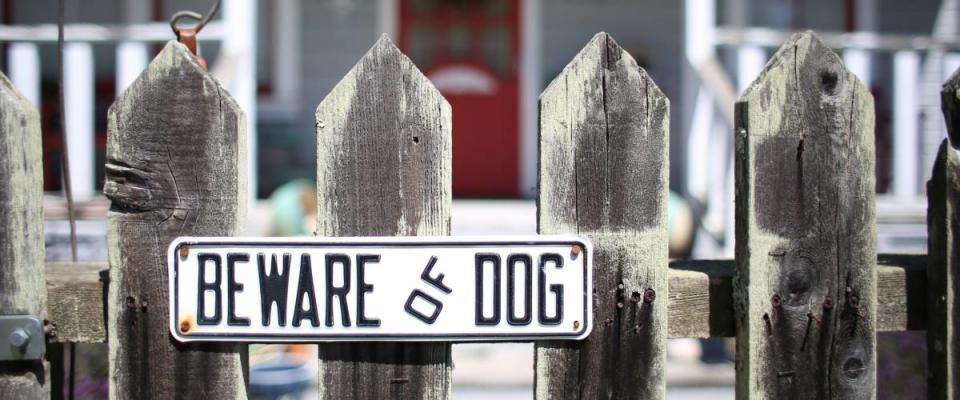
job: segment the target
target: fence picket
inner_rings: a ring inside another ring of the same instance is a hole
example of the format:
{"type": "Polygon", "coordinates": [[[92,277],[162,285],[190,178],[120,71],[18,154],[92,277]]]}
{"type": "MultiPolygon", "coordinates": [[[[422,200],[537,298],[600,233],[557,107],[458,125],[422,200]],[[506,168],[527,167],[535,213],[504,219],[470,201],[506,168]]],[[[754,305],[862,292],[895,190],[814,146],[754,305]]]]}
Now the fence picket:
{"type": "Polygon", "coordinates": [[[872,95],[844,65],[838,56],[810,31],[793,35],[771,59],[761,76],[746,90],[736,105],[736,252],[738,273],[735,286],[737,321],[737,398],[826,398],[867,399],[875,397],[876,258],[875,243],[874,113],[872,95]]]}
{"type": "MultiPolygon", "coordinates": [[[[326,236],[381,236],[448,235],[450,230],[452,154],[451,107],[415,65],[384,35],[378,41],[319,105],[316,112],[317,164],[318,235],[326,236]]],[[[450,343],[381,343],[341,343],[320,345],[320,397],[326,399],[445,399],[450,397],[452,368],[450,343]]]]}
{"type": "Polygon", "coordinates": [[[960,138],[960,69],[944,85],[941,95],[943,111],[950,139],[944,139],[938,153],[931,178],[927,185],[928,205],[928,258],[927,275],[929,304],[927,337],[928,347],[928,398],[933,399],[947,399],[960,398],[959,372],[960,352],[957,347],[960,342],[960,331],[956,325],[960,320],[957,316],[958,265],[960,248],[957,233],[960,228],[956,208],[960,201],[960,160],[951,144],[957,145],[960,138]]]}
{"type": "MultiPolygon", "coordinates": [[[[44,256],[42,198],[43,194],[40,119],[37,111],[26,98],[21,95],[4,75],[0,73],[0,315],[31,315],[44,318],[46,314],[47,302],[44,256]]],[[[45,399],[50,397],[49,363],[41,361],[0,361],[0,399],[45,399]]],[[[8,346],[7,337],[2,337],[3,345],[8,346]]]]}
{"type": "MultiPolygon", "coordinates": [[[[876,255],[874,116],[872,95],[830,48],[809,30],[790,37],[739,99],[735,108],[736,260],[668,260],[669,101],[636,61],[606,33],[596,34],[540,96],[538,231],[542,234],[581,234],[594,242],[594,315],[591,334],[585,341],[537,341],[534,396],[538,399],[665,399],[667,337],[737,337],[736,398],[876,398],[876,331],[927,329],[929,398],[960,398],[960,332],[957,312],[960,182],[960,157],[954,147],[960,142],[960,69],[945,83],[941,97],[949,138],[942,143],[928,186],[928,255],[876,255]]],[[[69,263],[44,265],[40,115],[0,73],[0,315],[32,314],[61,329],[62,336],[48,338],[48,361],[0,361],[0,399],[58,397],[56,370],[66,366],[49,345],[109,341],[110,398],[246,398],[246,344],[180,344],[169,336],[167,245],[178,236],[237,236],[246,223],[246,117],[231,97],[182,44],[171,41],[109,109],[104,193],[112,202],[107,218],[110,276],[101,264],[69,263]]],[[[316,109],[318,236],[446,235],[450,234],[452,133],[451,106],[409,59],[383,35],[316,109]]],[[[320,399],[449,399],[453,364],[450,343],[365,342],[319,344],[320,399]]]]}
{"type": "Polygon", "coordinates": [[[666,223],[668,180],[669,101],[641,67],[607,33],[598,33],[580,52],[542,94],[540,100],[540,144],[539,233],[544,234],[578,233],[589,237],[594,245],[594,312],[593,331],[584,342],[537,342],[535,392],[537,399],[591,398],[631,399],[635,398],[660,399],[665,397],[665,350],[667,334],[667,246],[666,223]]]}
{"type": "Polygon", "coordinates": [[[240,233],[245,220],[246,190],[246,145],[245,116],[227,92],[196,60],[184,45],[171,40],[141,75],[116,101],[109,110],[104,194],[112,201],[107,221],[110,280],[108,300],[108,340],[110,344],[110,398],[133,399],[204,398],[242,399],[246,397],[243,363],[246,356],[246,344],[182,344],[172,341],[169,330],[167,246],[177,236],[232,236],[240,233]]]}

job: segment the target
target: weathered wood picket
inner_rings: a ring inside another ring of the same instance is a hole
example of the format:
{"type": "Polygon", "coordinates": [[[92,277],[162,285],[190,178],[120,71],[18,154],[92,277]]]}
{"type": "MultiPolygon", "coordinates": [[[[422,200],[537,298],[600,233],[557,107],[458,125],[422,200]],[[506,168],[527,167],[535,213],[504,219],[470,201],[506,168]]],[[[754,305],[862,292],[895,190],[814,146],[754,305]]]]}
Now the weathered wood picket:
{"type": "MultiPolygon", "coordinates": [[[[536,343],[535,394],[538,399],[665,399],[665,344],[669,337],[737,337],[737,398],[825,398],[868,399],[876,397],[876,331],[928,330],[930,399],[948,399],[960,396],[960,333],[957,302],[960,163],[955,149],[960,137],[960,70],[944,87],[943,106],[949,132],[928,184],[929,255],[877,255],[875,249],[873,97],[813,33],[805,31],[787,41],[736,105],[736,261],[667,261],[668,100],[644,70],[606,33],[595,35],[540,97],[540,178],[537,227],[542,234],[576,233],[590,237],[595,247],[593,332],[584,342],[544,341],[536,343]]],[[[47,322],[47,343],[109,342],[111,398],[246,398],[246,345],[180,344],[168,335],[167,246],[177,236],[226,236],[238,234],[245,218],[244,113],[183,45],[171,41],[110,110],[105,193],[113,203],[108,214],[109,264],[43,264],[40,133],[37,113],[4,78],[0,80],[0,315],[35,315],[47,322]]],[[[318,236],[448,235],[451,229],[451,107],[405,55],[383,36],[319,105],[316,112],[318,236]]],[[[410,398],[445,399],[452,395],[450,343],[346,343],[319,346],[319,396],[326,399],[410,398]]],[[[0,360],[0,398],[38,399],[53,396],[46,360],[0,360]]],[[[11,337],[2,345],[26,355],[11,337]]],[[[187,317],[180,328],[188,331],[194,322],[187,317]]]]}
{"type": "Polygon", "coordinates": [[[793,35],[778,51],[736,105],[736,236],[737,282],[734,295],[737,308],[737,398],[783,398],[806,392],[802,397],[859,399],[875,397],[876,254],[875,250],[873,98],[857,77],[843,67],[841,59],[810,32],[793,35]]]}
{"type": "Polygon", "coordinates": [[[612,399],[663,398],[665,394],[666,303],[661,296],[667,292],[667,251],[666,219],[668,187],[669,102],[642,68],[606,33],[596,35],[546,89],[540,99],[540,182],[538,204],[538,229],[541,234],[578,233],[588,236],[595,246],[594,261],[599,267],[594,274],[594,329],[584,342],[538,342],[536,352],[536,398],[541,399],[612,399]]]}
{"type": "MultiPolygon", "coordinates": [[[[244,114],[226,92],[183,44],[170,41],[145,71],[115,102],[108,112],[108,139],[104,193],[112,202],[107,218],[110,276],[107,331],[110,348],[110,392],[112,398],[163,399],[176,397],[197,398],[215,397],[246,398],[243,364],[247,346],[216,344],[181,344],[171,340],[169,332],[167,249],[170,241],[179,236],[230,236],[239,234],[245,219],[245,129],[244,114]]],[[[180,321],[182,330],[189,330],[195,320],[180,321]]]]}
{"type": "Polygon", "coordinates": [[[928,352],[928,390],[933,398],[949,399],[960,398],[960,326],[960,319],[958,301],[960,257],[960,218],[957,213],[960,202],[960,161],[954,148],[960,146],[960,69],[944,85],[941,98],[943,111],[950,139],[945,139],[941,145],[931,179],[927,186],[928,198],[928,288],[930,309],[927,332],[928,352]]]}
{"type": "MultiPolygon", "coordinates": [[[[42,267],[44,252],[42,200],[42,169],[40,119],[37,110],[17,91],[6,77],[0,74],[0,315],[47,315],[47,294],[44,288],[46,275],[42,267]]],[[[38,360],[0,362],[0,398],[46,398],[50,396],[49,364],[38,360]]],[[[21,344],[7,342],[3,344],[13,350],[20,350],[21,344]]]]}
{"type": "MultiPolygon", "coordinates": [[[[383,236],[448,235],[450,230],[452,154],[450,105],[401,51],[384,35],[319,105],[316,111],[318,236],[383,236]]],[[[320,394],[322,399],[351,399],[406,398],[440,399],[450,397],[452,367],[449,343],[347,343],[320,345],[320,394]]]]}

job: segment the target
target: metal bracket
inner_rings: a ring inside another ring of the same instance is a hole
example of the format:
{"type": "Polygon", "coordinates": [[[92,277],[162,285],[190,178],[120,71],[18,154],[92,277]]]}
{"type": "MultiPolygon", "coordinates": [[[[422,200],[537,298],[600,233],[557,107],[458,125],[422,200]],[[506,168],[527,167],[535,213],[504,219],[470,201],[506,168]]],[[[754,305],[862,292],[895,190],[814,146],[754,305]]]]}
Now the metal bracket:
{"type": "Polygon", "coordinates": [[[0,361],[37,360],[41,359],[45,353],[46,340],[43,328],[42,322],[38,317],[30,315],[6,315],[0,317],[0,361]]]}

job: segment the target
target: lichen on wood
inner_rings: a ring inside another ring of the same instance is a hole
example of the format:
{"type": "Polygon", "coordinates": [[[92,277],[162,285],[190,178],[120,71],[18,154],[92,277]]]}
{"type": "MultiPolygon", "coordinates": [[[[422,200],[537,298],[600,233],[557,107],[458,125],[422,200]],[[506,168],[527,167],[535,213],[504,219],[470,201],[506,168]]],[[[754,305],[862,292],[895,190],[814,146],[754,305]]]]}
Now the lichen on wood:
{"type": "MultiPolygon", "coordinates": [[[[387,37],[383,35],[319,105],[316,112],[318,236],[387,236],[448,235],[450,231],[452,154],[451,108],[439,92],[415,66],[387,37]]],[[[449,343],[333,343],[319,345],[320,398],[327,399],[448,399],[451,395],[452,362],[449,343]]]]}
{"type": "Polygon", "coordinates": [[[540,234],[563,234],[576,233],[587,236],[594,245],[594,277],[593,332],[583,342],[541,341],[536,344],[535,393],[536,399],[665,399],[665,351],[667,335],[667,292],[668,286],[666,217],[668,188],[669,101],[643,69],[607,33],[598,33],[545,90],[540,98],[540,156],[538,213],[538,228],[540,234]]]}
{"type": "Polygon", "coordinates": [[[812,32],[801,32],[788,39],[736,103],[735,145],[736,149],[736,254],[735,307],[737,315],[737,398],[869,399],[875,397],[877,300],[874,154],[874,116],[872,95],[858,78],[845,68],[839,57],[812,32]]]}

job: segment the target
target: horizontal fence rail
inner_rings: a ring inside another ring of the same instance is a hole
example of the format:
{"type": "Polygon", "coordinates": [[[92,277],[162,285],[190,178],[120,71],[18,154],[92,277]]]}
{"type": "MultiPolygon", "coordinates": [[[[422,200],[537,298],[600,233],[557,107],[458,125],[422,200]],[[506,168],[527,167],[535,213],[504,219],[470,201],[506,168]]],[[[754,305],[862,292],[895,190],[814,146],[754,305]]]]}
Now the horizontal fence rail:
{"type": "MultiPolygon", "coordinates": [[[[811,31],[791,35],[741,96],[735,110],[736,260],[667,260],[669,101],[650,77],[612,37],[601,32],[586,45],[540,96],[538,231],[543,234],[581,234],[595,244],[593,331],[585,341],[537,341],[535,391],[536,398],[665,398],[666,339],[737,337],[737,398],[872,398],[876,396],[876,332],[927,329],[930,399],[956,398],[958,389],[957,275],[960,179],[955,142],[944,141],[928,189],[929,255],[876,254],[873,97],[829,46],[811,31]]],[[[177,343],[168,335],[167,246],[177,236],[231,236],[240,232],[246,206],[246,125],[243,111],[183,45],[171,41],[109,109],[105,193],[112,203],[108,216],[109,263],[43,263],[40,140],[37,112],[4,77],[0,93],[0,314],[36,316],[46,322],[41,343],[109,343],[110,389],[112,398],[246,398],[246,348],[244,344],[177,343]]],[[[453,111],[440,93],[390,40],[382,36],[320,104],[316,111],[318,235],[328,236],[405,236],[450,234],[453,111]]],[[[340,343],[319,345],[318,373],[321,398],[450,398],[453,366],[449,343],[340,343]]],[[[37,358],[0,360],[0,398],[43,399],[51,396],[50,368],[64,368],[37,358]]],[[[959,136],[960,94],[957,73],[942,89],[943,109],[951,139],[959,136]]],[[[10,344],[25,358],[31,341],[13,334],[10,344]]]]}
{"type": "MultiPolygon", "coordinates": [[[[733,281],[736,272],[733,260],[686,260],[668,262],[667,322],[669,338],[692,338],[735,337],[733,281]]],[[[108,267],[106,263],[57,263],[46,263],[47,287],[49,302],[49,322],[57,331],[51,340],[56,342],[105,343],[105,304],[103,300],[109,283],[108,267]]],[[[879,254],[876,266],[878,291],[885,294],[878,299],[877,332],[927,330],[927,255],[913,255],[879,254]]]]}

